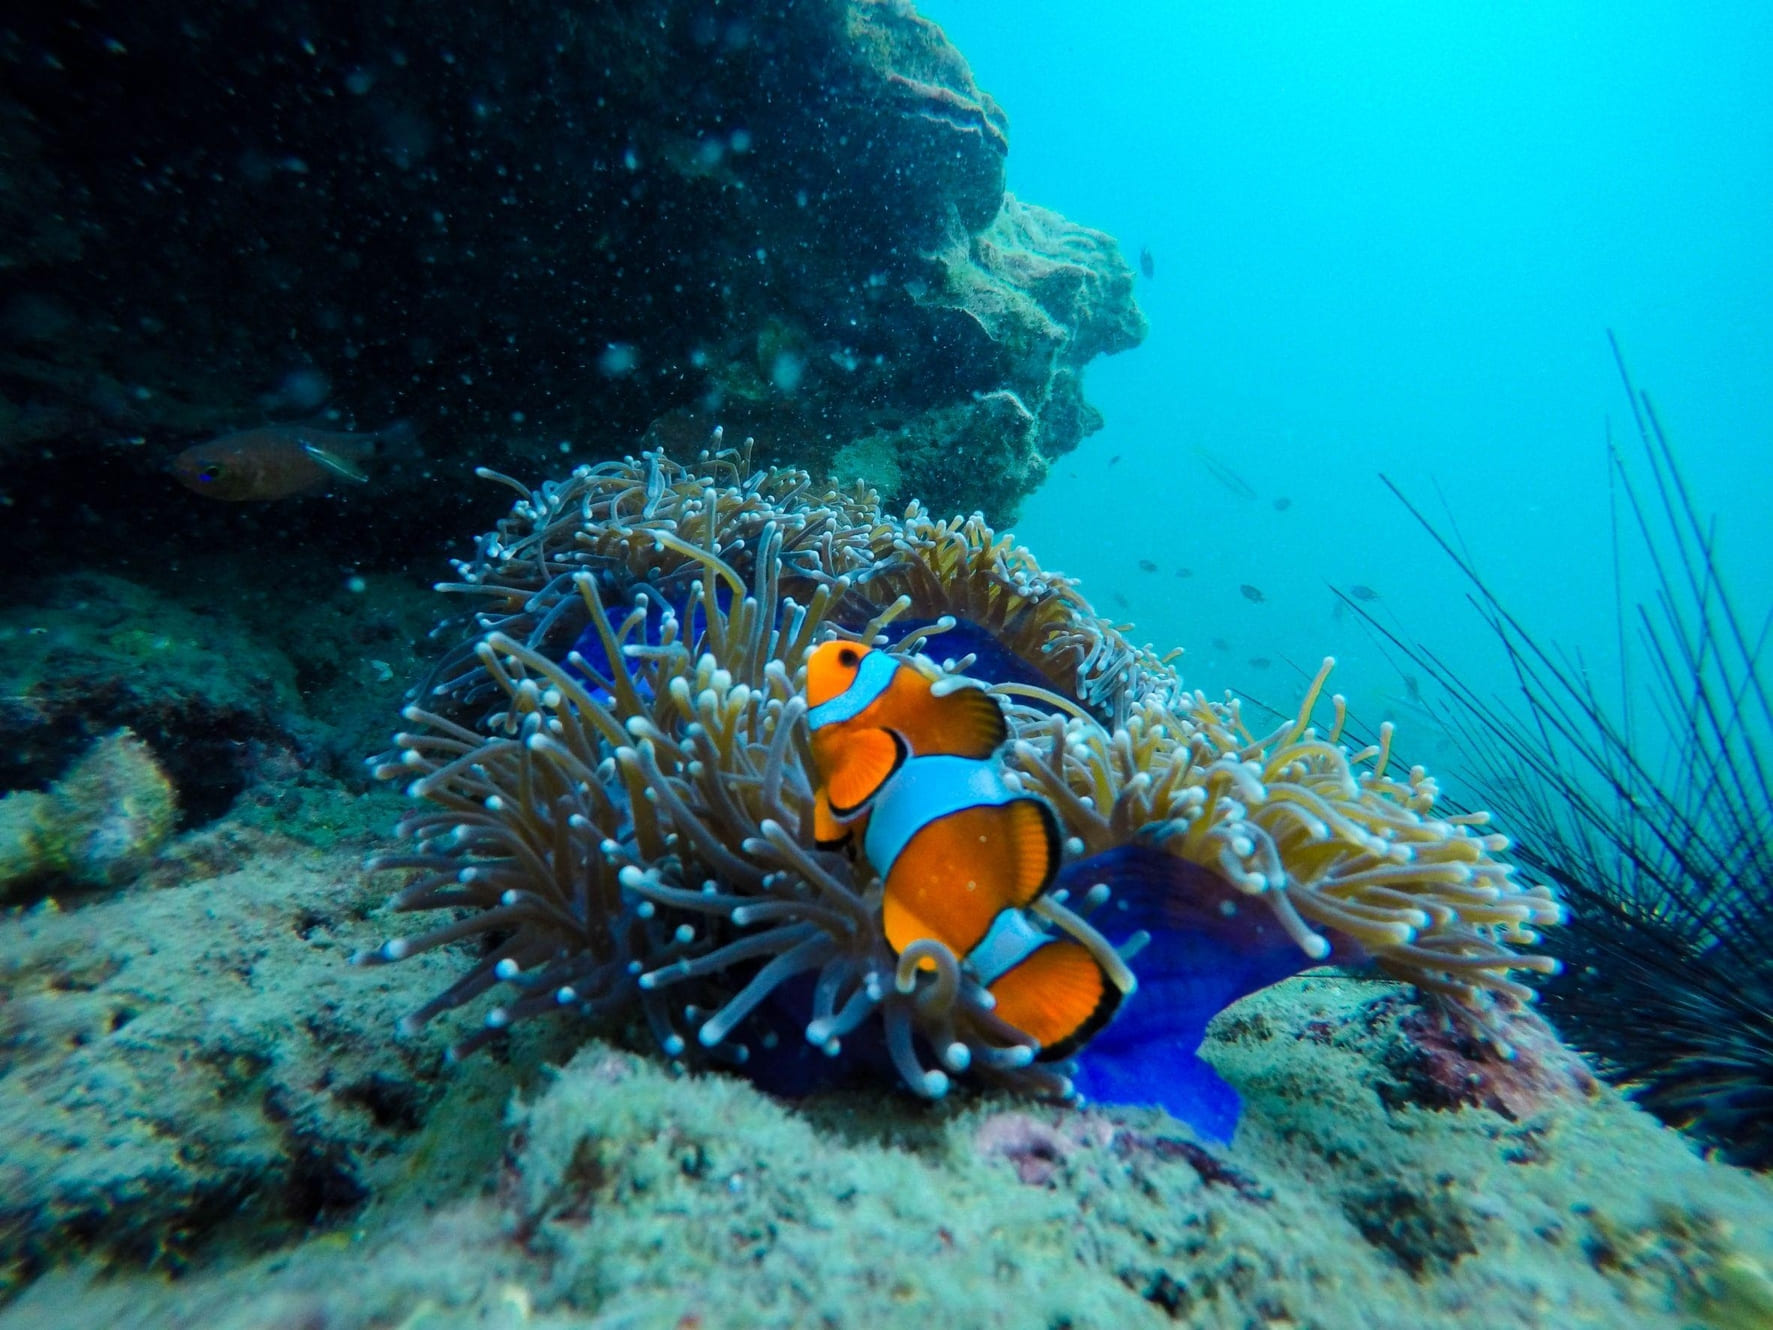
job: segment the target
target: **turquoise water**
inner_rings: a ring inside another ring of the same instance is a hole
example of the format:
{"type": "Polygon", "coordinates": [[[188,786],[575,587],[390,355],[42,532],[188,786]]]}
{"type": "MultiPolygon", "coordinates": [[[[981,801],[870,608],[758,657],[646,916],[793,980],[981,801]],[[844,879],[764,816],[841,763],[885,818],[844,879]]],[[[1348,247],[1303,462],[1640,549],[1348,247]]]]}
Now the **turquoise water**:
{"type": "Polygon", "coordinates": [[[1763,74],[1773,60],[1773,13],[1755,5],[1149,4],[1106,7],[1010,0],[939,0],[919,8],[940,23],[1011,118],[1010,189],[1118,237],[1130,261],[1149,246],[1156,276],[1139,287],[1152,335],[1138,351],[1092,365],[1088,387],[1108,426],[1056,466],[1047,487],[1024,506],[1018,532],[1046,563],[1084,578],[1086,593],[1159,644],[1185,643],[1190,682],[1285,699],[1326,651],[1340,658],[1339,685],[1367,708],[1410,722],[1403,683],[1337,605],[1324,582],[1372,586],[1374,608],[1484,682],[1506,681],[1447,564],[1376,478],[1388,473],[1423,507],[1451,518],[1505,602],[1542,633],[1585,651],[1600,682],[1611,682],[1614,640],[1603,431],[1630,432],[1627,404],[1603,333],[1611,327],[1675,440],[1701,512],[1717,513],[1729,586],[1751,611],[1773,591],[1765,516],[1773,497],[1773,106],[1763,74]],[[1202,448],[1248,482],[1256,498],[1238,498],[1203,466],[1202,448]]]}

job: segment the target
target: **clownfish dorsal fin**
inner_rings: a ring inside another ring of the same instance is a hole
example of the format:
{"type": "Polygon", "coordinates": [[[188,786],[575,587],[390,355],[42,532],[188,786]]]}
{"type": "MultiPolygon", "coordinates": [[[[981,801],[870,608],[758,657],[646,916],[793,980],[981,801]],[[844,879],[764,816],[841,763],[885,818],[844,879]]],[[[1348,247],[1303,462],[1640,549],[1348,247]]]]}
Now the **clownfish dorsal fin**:
{"type": "Polygon", "coordinates": [[[910,755],[910,749],[903,737],[894,732],[879,728],[849,732],[833,754],[824,789],[832,815],[839,820],[848,820],[863,811],[910,755]]]}
{"type": "Polygon", "coordinates": [[[1112,1016],[1122,998],[1118,989],[1111,983],[1098,962],[1084,946],[1070,939],[1057,939],[1036,948],[988,986],[996,1002],[995,1015],[1041,1043],[1040,1060],[1062,1060],[1088,1041],[1112,1016]]]}
{"type": "MultiPolygon", "coordinates": [[[[930,690],[931,721],[937,746],[929,749],[965,757],[982,759],[992,756],[1006,740],[1008,731],[1003,709],[996,697],[982,688],[968,684],[944,687],[939,680],[930,690]]],[[[959,676],[942,676],[945,681],[959,676]]]]}

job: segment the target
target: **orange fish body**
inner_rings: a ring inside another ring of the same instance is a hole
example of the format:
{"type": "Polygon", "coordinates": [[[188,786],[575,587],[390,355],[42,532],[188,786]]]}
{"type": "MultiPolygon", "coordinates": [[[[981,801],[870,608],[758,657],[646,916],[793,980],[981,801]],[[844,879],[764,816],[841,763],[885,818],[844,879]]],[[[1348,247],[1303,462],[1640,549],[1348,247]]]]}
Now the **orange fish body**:
{"type": "Polygon", "coordinates": [[[313,492],[339,476],[362,483],[366,478],[357,465],[372,452],[379,436],[315,430],[300,426],[269,426],[230,434],[186,449],[173,460],[172,470],[182,484],[205,497],[232,502],[272,500],[313,492]]]}
{"type": "Polygon", "coordinates": [[[1053,936],[1032,924],[1023,910],[1049,888],[1061,862],[1062,834],[1055,815],[1043,799],[1009,790],[997,762],[944,755],[908,758],[876,798],[863,833],[863,852],[883,881],[882,925],[889,944],[898,953],[924,938],[939,941],[964,961],[996,1000],[997,1016],[1040,1042],[1042,1059],[1066,1057],[1107,1022],[1123,996],[1097,961],[1079,942],[1053,936]]]}
{"type": "Polygon", "coordinates": [[[891,776],[910,756],[949,755],[984,759],[996,751],[1008,733],[998,701],[982,689],[966,686],[938,692],[939,675],[933,676],[902,657],[847,641],[832,641],[817,648],[808,660],[807,695],[813,759],[821,777],[815,812],[817,840],[827,845],[841,842],[848,835],[843,824],[859,817],[891,776]]]}
{"type": "Polygon", "coordinates": [[[1039,1042],[1043,1060],[1066,1057],[1106,1023],[1123,996],[1094,956],[1077,941],[1053,936],[1031,922],[1023,910],[1050,887],[1062,857],[1062,833],[1054,813],[1044,800],[1010,790],[994,755],[1008,734],[1003,712],[992,695],[971,686],[939,687],[942,678],[885,652],[838,640],[817,648],[808,662],[807,691],[812,752],[819,781],[815,806],[815,837],[826,845],[854,836],[883,883],[882,928],[895,954],[926,938],[945,945],[994,996],[998,1017],[1039,1042]]]}

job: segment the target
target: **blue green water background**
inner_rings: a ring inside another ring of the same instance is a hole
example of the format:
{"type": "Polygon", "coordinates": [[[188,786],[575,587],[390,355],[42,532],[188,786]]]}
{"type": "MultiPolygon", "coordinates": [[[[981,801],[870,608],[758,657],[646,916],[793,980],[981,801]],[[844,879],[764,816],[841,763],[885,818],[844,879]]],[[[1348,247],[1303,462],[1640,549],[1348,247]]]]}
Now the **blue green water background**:
{"type": "Polygon", "coordinates": [[[1069,0],[929,0],[919,10],[941,23],[1011,119],[1010,187],[1020,196],[1116,235],[1131,261],[1148,245],[1156,276],[1139,287],[1152,332],[1142,349],[1092,366],[1088,389],[1109,425],[1059,464],[1016,528],[1045,564],[1084,578],[1086,595],[1157,644],[1186,644],[1189,682],[1286,701],[1326,651],[1339,656],[1338,682],[1370,715],[1412,720],[1402,682],[1324,585],[1370,585],[1388,622],[1433,645],[1470,678],[1502,688],[1507,678],[1450,570],[1376,478],[1381,470],[1457,528],[1506,602],[1542,634],[1581,649],[1602,689],[1617,685],[1603,428],[1629,436],[1630,422],[1604,333],[1612,327],[1671,430],[1702,511],[1718,515],[1721,558],[1740,604],[1763,613],[1773,589],[1773,8],[1746,4],[1164,3],[1088,5],[1069,0]],[[1210,475],[1201,448],[1248,481],[1258,498],[1240,498],[1210,475]]]}

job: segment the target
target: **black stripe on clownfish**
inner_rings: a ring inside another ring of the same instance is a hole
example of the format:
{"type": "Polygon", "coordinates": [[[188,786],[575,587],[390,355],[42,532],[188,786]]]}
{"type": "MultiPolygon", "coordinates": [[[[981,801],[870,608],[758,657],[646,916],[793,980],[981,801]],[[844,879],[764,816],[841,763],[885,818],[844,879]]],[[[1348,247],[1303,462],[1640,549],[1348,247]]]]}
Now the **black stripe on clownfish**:
{"type": "Polygon", "coordinates": [[[843,843],[850,831],[843,825],[860,817],[898,769],[913,756],[949,755],[970,758],[989,758],[1006,739],[1007,727],[1000,704],[988,692],[887,652],[842,640],[822,644],[808,658],[806,687],[812,754],[820,779],[815,802],[815,837],[822,846],[843,843]]]}

